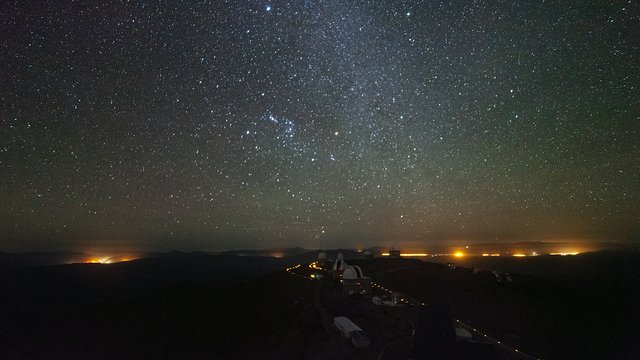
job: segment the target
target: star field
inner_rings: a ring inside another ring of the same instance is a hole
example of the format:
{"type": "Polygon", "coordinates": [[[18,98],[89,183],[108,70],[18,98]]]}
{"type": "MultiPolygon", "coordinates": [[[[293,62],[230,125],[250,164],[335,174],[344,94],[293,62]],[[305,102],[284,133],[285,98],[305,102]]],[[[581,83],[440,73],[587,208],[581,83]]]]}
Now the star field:
{"type": "Polygon", "coordinates": [[[0,5],[0,234],[0,249],[28,249],[101,246],[161,249],[219,249],[245,247],[297,246],[314,247],[387,245],[436,241],[525,240],[637,240],[640,233],[640,162],[640,6],[634,1],[507,2],[503,1],[202,1],[84,3],[61,1],[32,4],[11,0],[0,5]]]}

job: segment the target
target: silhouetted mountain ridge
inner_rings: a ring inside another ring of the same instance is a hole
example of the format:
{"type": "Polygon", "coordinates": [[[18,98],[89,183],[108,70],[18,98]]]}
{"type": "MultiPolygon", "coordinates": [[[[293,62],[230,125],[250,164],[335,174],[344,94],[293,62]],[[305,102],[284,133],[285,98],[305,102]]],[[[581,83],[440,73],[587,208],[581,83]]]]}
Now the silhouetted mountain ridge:
{"type": "Polygon", "coordinates": [[[16,301],[15,296],[20,297],[21,301],[84,301],[88,298],[98,298],[132,290],[157,289],[183,282],[204,283],[226,281],[235,281],[253,278],[277,271],[293,263],[295,259],[279,259],[267,257],[234,256],[228,255],[203,255],[184,254],[141,259],[111,264],[85,264],[81,263],[50,266],[37,266],[16,268],[0,273],[0,301],[16,301]]]}

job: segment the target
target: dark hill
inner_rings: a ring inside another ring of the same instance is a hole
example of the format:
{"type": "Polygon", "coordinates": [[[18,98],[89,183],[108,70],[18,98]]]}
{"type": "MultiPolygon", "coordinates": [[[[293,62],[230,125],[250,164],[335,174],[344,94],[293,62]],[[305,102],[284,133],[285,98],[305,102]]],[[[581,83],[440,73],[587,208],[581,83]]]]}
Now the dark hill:
{"type": "Polygon", "coordinates": [[[90,298],[105,296],[114,293],[133,290],[137,291],[161,288],[180,282],[206,282],[247,279],[280,270],[293,262],[293,259],[278,259],[266,257],[249,257],[206,255],[182,255],[140,259],[132,261],[105,265],[101,264],[74,264],[51,266],[17,268],[0,273],[0,298],[3,302],[10,301],[84,301],[90,298]]]}
{"type": "Polygon", "coordinates": [[[0,283],[0,359],[239,359],[304,357],[304,331],[318,332],[319,322],[307,320],[313,317],[312,307],[314,284],[281,271],[282,260],[268,258],[193,256],[149,259],[111,265],[82,264],[48,267],[35,267],[4,274],[0,283]]]}

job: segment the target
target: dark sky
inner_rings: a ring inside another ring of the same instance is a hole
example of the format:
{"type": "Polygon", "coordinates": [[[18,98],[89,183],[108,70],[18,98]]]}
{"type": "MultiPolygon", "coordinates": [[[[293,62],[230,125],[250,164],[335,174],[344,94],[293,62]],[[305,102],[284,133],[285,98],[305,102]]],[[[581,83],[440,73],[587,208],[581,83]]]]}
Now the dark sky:
{"type": "Polygon", "coordinates": [[[147,249],[203,249],[285,246],[323,247],[402,244],[406,242],[558,240],[637,240],[640,233],[640,3],[636,1],[244,1],[109,1],[75,2],[53,1],[3,1],[0,7],[0,250],[124,247],[147,249]]]}

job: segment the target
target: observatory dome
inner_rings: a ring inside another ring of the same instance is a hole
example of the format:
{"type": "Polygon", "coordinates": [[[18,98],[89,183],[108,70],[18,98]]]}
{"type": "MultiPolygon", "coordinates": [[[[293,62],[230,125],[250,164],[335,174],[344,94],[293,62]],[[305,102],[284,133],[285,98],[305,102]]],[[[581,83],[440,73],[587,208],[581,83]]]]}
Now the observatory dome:
{"type": "Polygon", "coordinates": [[[357,279],[357,275],[355,269],[351,266],[349,266],[344,270],[343,275],[343,279],[349,280],[353,279],[357,279]]]}
{"type": "Polygon", "coordinates": [[[359,266],[348,266],[344,269],[343,274],[343,279],[349,280],[353,280],[362,278],[363,276],[362,270],[361,270],[359,266]]]}
{"type": "Polygon", "coordinates": [[[321,260],[326,260],[327,258],[327,254],[324,252],[320,252],[318,256],[318,259],[321,260]]]}

